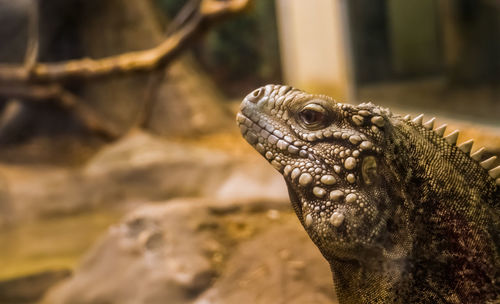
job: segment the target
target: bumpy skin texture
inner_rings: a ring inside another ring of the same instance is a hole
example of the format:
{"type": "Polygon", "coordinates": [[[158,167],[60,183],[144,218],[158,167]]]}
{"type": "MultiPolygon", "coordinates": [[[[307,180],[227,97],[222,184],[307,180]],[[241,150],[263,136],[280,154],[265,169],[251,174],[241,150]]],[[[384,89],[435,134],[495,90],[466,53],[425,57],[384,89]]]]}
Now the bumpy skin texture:
{"type": "Polygon", "coordinates": [[[245,139],[285,177],[294,211],[310,237],[331,265],[335,286],[340,303],[500,303],[500,193],[498,183],[479,162],[471,158],[466,148],[459,149],[450,138],[442,138],[442,130],[432,130],[431,123],[423,126],[419,117],[414,121],[392,114],[389,110],[370,104],[350,105],[337,103],[327,96],[312,95],[287,86],[268,85],[252,92],[243,100],[237,122],[245,139]]]}

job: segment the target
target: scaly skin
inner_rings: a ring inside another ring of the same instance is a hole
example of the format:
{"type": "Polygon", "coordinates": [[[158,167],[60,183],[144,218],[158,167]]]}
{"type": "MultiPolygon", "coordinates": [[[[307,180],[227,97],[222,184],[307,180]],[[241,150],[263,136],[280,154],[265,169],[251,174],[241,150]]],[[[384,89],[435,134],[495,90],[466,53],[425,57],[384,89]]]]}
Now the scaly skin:
{"type": "Polygon", "coordinates": [[[500,197],[498,173],[499,168],[488,171],[491,161],[480,163],[469,155],[470,145],[455,146],[456,134],[443,138],[444,129],[432,130],[433,121],[423,125],[419,116],[414,121],[392,114],[389,110],[370,104],[350,105],[337,103],[327,96],[312,95],[286,86],[268,85],[250,93],[243,101],[236,119],[246,140],[284,176],[295,212],[310,237],[331,265],[336,290],[340,303],[498,303],[500,299],[500,197]]]}

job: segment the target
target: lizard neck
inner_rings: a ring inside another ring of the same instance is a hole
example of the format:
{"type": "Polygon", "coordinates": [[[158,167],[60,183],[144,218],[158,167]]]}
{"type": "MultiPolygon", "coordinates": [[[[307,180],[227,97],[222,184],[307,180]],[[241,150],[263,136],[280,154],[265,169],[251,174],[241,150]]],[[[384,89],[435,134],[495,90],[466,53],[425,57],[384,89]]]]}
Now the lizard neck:
{"type": "Polygon", "coordinates": [[[498,197],[493,183],[484,182],[488,174],[476,163],[454,146],[444,146],[443,140],[434,134],[403,123],[395,129],[388,145],[393,147],[391,164],[395,164],[394,171],[400,172],[398,184],[404,186],[393,194],[395,209],[392,219],[398,227],[386,237],[398,240],[393,243],[399,247],[388,248],[383,252],[373,252],[358,260],[329,260],[336,285],[337,294],[341,304],[360,303],[413,303],[420,302],[445,303],[483,303],[498,297],[500,273],[500,260],[498,250],[492,239],[498,238],[499,215],[496,207],[498,197]]]}
{"type": "Polygon", "coordinates": [[[404,220],[408,221],[407,231],[412,244],[406,260],[406,271],[409,275],[403,277],[402,287],[412,285],[413,294],[432,290],[433,301],[451,303],[484,303],[498,296],[500,272],[500,261],[498,249],[493,240],[498,233],[499,221],[498,203],[495,184],[486,171],[479,164],[453,145],[449,145],[432,132],[411,125],[403,124],[394,131],[394,140],[408,143],[398,146],[404,150],[399,170],[403,178],[407,172],[406,179],[401,181],[404,205],[403,210],[407,210],[404,220]],[[403,282],[410,277],[412,282],[403,282]],[[413,138],[410,143],[405,138],[413,138]]]}
{"type": "Polygon", "coordinates": [[[330,262],[332,272],[334,279],[336,292],[340,304],[373,303],[409,303],[398,297],[394,292],[395,290],[404,295],[408,293],[402,287],[408,284],[409,280],[404,276],[408,273],[404,272],[405,265],[404,261],[386,261],[382,263],[374,263],[371,265],[363,265],[356,261],[343,261],[335,260],[330,262]]]}

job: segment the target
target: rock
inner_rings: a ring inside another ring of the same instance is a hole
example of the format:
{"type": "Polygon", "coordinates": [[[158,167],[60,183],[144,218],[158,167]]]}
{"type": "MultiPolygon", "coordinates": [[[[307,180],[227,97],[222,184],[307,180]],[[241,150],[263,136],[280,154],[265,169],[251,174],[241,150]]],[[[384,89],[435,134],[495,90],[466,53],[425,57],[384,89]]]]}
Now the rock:
{"type": "Polygon", "coordinates": [[[234,115],[225,108],[224,98],[211,79],[188,53],[171,64],[165,72],[165,80],[160,85],[156,94],[155,102],[150,112],[150,116],[147,122],[146,127],[156,134],[167,136],[190,136],[198,134],[205,134],[230,128],[234,128],[234,115]]]}
{"type": "Polygon", "coordinates": [[[89,190],[86,185],[80,174],[71,170],[50,168],[45,167],[25,169],[12,166],[0,166],[0,172],[4,175],[9,187],[11,211],[11,215],[16,218],[16,224],[20,224],[24,221],[49,216],[65,214],[73,214],[78,212],[91,210],[93,207],[89,202],[84,191],[89,190]]]}
{"type": "Polygon", "coordinates": [[[169,141],[153,135],[138,131],[118,142],[104,149],[91,160],[83,171],[84,177],[92,183],[95,188],[92,192],[95,196],[110,197],[101,200],[108,201],[113,200],[113,193],[118,193],[130,200],[163,200],[174,197],[211,197],[220,200],[242,201],[251,199],[278,200],[288,203],[288,194],[282,176],[276,172],[261,157],[244,157],[231,154],[225,151],[169,141]]]}
{"type": "Polygon", "coordinates": [[[74,275],[49,291],[42,303],[125,303],[170,303],[241,303],[334,303],[331,276],[328,265],[302,229],[294,214],[281,204],[267,203],[260,201],[231,204],[232,208],[224,208],[217,201],[180,199],[142,207],[128,215],[120,224],[110,228],[107,234],[89,251],[74,275]]]}
{"type": "Polygon", "coordinates": [[[265,228],[262,233],[251,240],[242,244],[231,256],[221,276],[214,285],[196,300],[194,304],[225,303],[237,303],[241,304],[252,303],[319,303],[335,303],[330,267],[312,243],[295,218],[289,218],[285,222],[265,228]]]}
{"type": "Polygon", "coordinates": [[[215,198],[222,203],[226,201],[270,200],[288,204],[288,197],[286,187],[282,177],[258,155],[248,157],[229,153],[220,149],[208,148],[195,145],[170,141],[141,131],[137,131],[104,148],[91,159],[83,168],[75,170],[51,168],[30,169],[34,172],[13,172],[14,168],[0,167],[0,171],[5,172],[7,180],[11,179],[10,188],[12,205],[19,220],[65,215],[105,208],[125,208],[142,202],[161,201],[177,197],[204,197],[215,198]]]}
{"type": "Polygon", "coordinates": [[[143,207],[127,216],[122,223],[109,229],[107,235],[90,250],[73,277],[52,290],[42,303],[164,303],[168,298],[168,303],[188,303],[202,291],[206,289],[215,275],[215,271],[204,246],[211,238],[200,230],[209,215],[208,208],[198,208],[198,204],[181,201],[155,206],[143,207]]]}
{"type": "Polygon", "coordinates": [[[247,200],[258,200],[258,199],[284,202],[288,205],[288,192],[283,177],[279,174],[263,159],[258,159],[253,162],[249,161],[243,161],[233,166],[229,175],[222,182],[213,195],[220,200],[238,201],[247,200]]]}
{"type": "Polygon", "coordinates": [[[110,146],[105,148],[89,161],[82,173],[83,178],[88,181],[88,186],[92,188],[94,195],[88,199],[99,201],[116,201],[115,197],[119,195],[127,200],[163,200],[174,197],[185,196],[204,196],[213,191],[229,173],[230,168],[236,161],[223,152],[187,145],[165,140],[159,137],[142,132],[136,132],[110,146]]]}
{"type": "Polygon", "coordinates": [[[52,270],[27,276],[4,281],[0,281],[0,303],[33,303],[40,299],[45,292],[56,283],[70,276],[71,272],[68,270],[52,270]]]}

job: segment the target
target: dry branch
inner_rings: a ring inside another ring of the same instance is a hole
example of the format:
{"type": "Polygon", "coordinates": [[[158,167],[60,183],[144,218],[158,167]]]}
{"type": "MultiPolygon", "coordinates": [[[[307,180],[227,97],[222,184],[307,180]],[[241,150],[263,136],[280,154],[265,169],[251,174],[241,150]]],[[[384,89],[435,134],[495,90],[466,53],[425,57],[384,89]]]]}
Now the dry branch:
{"type": "Polygon", "coordinates": [[[37,63],[28,71],[24,66],[4,64],[0,65],[0,83],[58,82],[70,79],[88,79],[140,72],[149,71],[165,66],[199,34],[218,21],[242,12],[250,6],[252,0],[203,0],[200,5],[198,13],[194,14],[192,18],[157,47],[147,50],[126,53],[99,59],[93,59],[87,58],[56,63],[37,63]]]}
{"type": "Polygon", "coordinates": [[[77,116],[86,127],[90,131],[110,139],[117,138],[120,134],[120,132],[115,126],[104,119],[100,119],[93,110],[89,107],[77,96],[66,90],[61,86],[57,84],[51,84],[47,85],[21,85],[23,86],[0,85],[0,91],[3,97],[20,99],[24,102],[38,102],[55,101],[59,107],[67,110],[77,116]]]}
{"type": "MultiPolygon", "coordinates": [[[[17,98],[26,101],[38,101],[51,100],[60,106],[73,112],[83,123],[90,130],[114,139],[120,135],[116,128],[98,116],[93,110],[80,101],[78,97],[64,88],[63,83],[68,80],[86,80],[123,75],[139,72],[153,71],[165,67],[197,37],[211,26],[226,18],[239,14],[250,7],[252,0],[200,0],[191,0],[182,11],[185,15],[178,18],[181,22],[172,27],[172,31],[160,45],[151,49],[126,53],[118,55],[97,59],[86,58],[55,63],[37,63],[38,47],[38,7],[33,5],[31,10],[29,42],[24,65],[0,64],[0,97],[17,98]]],[[[39,1],[33,1],[34,5],[39,1]]]]}

